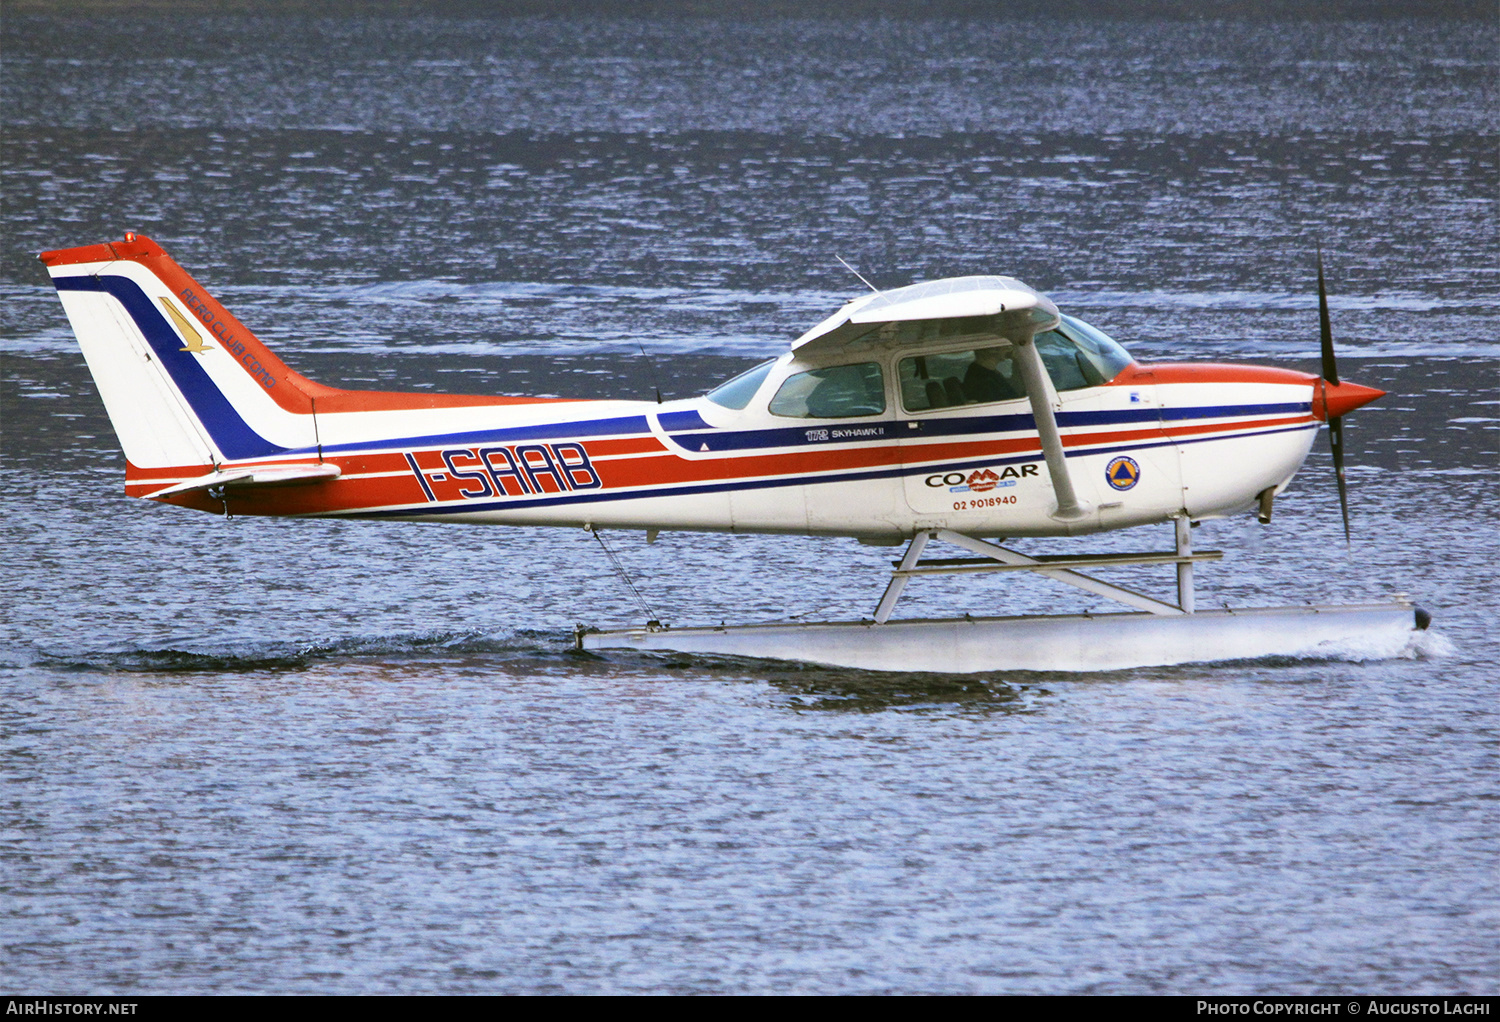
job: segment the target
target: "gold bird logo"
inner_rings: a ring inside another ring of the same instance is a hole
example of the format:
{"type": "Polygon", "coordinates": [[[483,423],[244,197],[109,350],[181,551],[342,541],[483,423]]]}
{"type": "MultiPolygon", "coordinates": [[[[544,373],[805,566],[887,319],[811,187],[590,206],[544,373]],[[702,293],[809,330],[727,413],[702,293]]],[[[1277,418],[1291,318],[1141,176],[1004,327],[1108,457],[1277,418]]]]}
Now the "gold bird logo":
{"type": "Polygon", "coordinates": [[[167,298],[161,297],[159,301],[174,324],[182,339],[186,342],[186,346],[178,350],[197,354],[212,350],[214,346],[205,344],[202,337],[192,325],[170,302],[167,298]]]}

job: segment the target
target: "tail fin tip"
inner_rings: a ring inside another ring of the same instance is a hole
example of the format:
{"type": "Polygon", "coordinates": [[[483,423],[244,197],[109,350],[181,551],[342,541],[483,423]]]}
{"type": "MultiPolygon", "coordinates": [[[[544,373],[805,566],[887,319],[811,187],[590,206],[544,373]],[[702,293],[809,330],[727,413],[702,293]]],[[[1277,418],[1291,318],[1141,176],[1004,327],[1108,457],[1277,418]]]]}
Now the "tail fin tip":
{"type": "Polygon", "coordinates": [[[71,248],[45,251],[39,254],[38,259],[47,267],[126,259],[135,260],[166,256],[165,251],[149,237],[132,232],[126,232],[123,240],[71,248]]]}

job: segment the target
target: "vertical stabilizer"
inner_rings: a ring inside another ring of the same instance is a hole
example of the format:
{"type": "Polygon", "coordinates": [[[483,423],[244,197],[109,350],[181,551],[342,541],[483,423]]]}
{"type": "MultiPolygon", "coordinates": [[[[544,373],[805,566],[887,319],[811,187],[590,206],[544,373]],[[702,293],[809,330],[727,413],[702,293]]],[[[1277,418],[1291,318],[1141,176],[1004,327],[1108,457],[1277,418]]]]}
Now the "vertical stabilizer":
{"type": "Polygon", "coordinates": [[[128,234],[125,241],[43,253],[40,258],[49,270],[132,470],[183,469],[272,456],[316,445],[312,410],[319,391],[337,393],[293,372],[151,240],[128,234]]]}

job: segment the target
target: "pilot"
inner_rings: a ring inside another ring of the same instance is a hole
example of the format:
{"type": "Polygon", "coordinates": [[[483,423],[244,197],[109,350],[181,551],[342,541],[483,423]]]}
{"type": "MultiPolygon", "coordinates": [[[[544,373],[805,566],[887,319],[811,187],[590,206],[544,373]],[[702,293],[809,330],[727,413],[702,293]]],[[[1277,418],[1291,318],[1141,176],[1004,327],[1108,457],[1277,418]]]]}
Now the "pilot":
{"type": "Polygon", "coordinates": [[[963,391],[968,400],[974,402],[985,402],[1003,400],[1023,396],[1021,389],[1000,369],[1001,363],[1007,363],[1006,367],[1009,371],[1009,348],[998,346],[976,350],[973,361],[966,371],[963,382],[963,391]]]}

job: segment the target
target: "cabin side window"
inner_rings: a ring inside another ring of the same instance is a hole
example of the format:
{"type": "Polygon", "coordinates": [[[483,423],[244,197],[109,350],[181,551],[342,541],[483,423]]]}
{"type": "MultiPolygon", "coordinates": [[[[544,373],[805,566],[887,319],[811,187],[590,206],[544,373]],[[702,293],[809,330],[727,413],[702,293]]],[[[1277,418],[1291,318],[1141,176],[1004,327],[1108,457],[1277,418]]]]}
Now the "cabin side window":
{"type": "Polygon", "coordinates": [[[997,344],[977,349],[915,356],[903,359],[898,364],[903,405],[907,411],[920,411],[1023,398],[1026,392],[1020,371],[1013,361],[1014,346],[997,338],[997,344]]]}
{"type": "Polygon", "coordinates": [[[886,405],[883,375],[879,364],[871,362],[812,370],[792,375],[785,380],[767,408],[774,415],[798,418],[837,418],[876,415],[884,412],[886,405]]]}
{"type": "MultiPolygon", "coordinates": [[[[1014,359],[1015,350],[1012,342],[996,336],[990,345],[967,350],[908,357],[898,363],[902,404],[907,411],[914,412],[1025,398],[1026,390],[1022,374],[1014,359]]],[[[1103,385],[1134,362],[1126,351],[1101,331],[1066,315],[1058,329],[1037,334],[1034,343],[1055,390],[1065,392],[1103,385]]]]}

